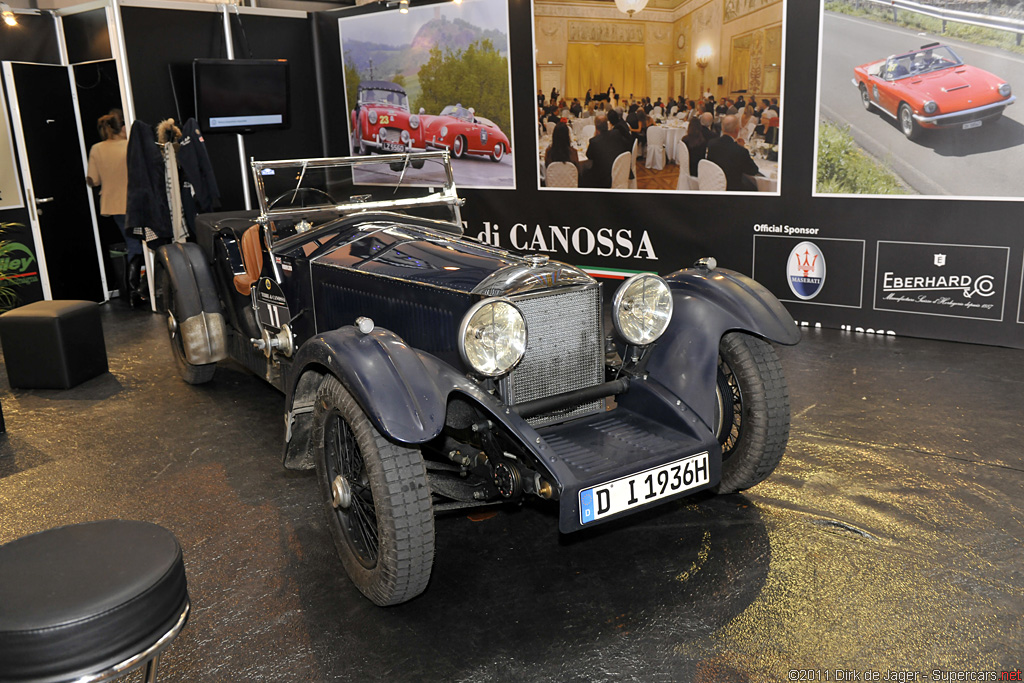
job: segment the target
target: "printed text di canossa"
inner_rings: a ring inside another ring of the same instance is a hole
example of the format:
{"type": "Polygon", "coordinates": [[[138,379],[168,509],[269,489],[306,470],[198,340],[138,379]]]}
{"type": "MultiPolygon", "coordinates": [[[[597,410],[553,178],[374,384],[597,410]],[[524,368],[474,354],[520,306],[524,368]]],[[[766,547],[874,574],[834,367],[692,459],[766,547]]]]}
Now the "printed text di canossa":
{"type": "MultiPolygon", "coordinates": [[[[607,257],[659,260],[648,232],[626,228],[603,228],[593,229],[586,227],[528,225],[524,223],[515,223],[508,232],[508,238],[513,248],[523,251],[592,255],[607,257]]],[[[479,241],[499,247],[503,246],[500,226],[484,221],[484,229],[476,237],[479,241]]]]}

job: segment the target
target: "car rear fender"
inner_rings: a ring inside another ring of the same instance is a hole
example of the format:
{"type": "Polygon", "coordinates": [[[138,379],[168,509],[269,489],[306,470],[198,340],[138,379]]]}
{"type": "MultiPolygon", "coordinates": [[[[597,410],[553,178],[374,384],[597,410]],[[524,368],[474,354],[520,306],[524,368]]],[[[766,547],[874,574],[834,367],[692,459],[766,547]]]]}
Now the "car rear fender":
{"type": "Polygon", "coordinates": [[[219,298],[209,265],[201,248],[196,243],[173,243],[160,247],[157,253],[158,263],[167,273],[175,294],[174,306],[176,321],[188,362],[195,365],[209,364],[227,358],[227,330],[219,298]]]}
{"type": "Polygon", "coordinates": [[[647,365],[647,371],[674,394],[692,408],[708,427],[713,426],[718,349],[722,336],[731,331],[742,331],[780,344],[791,345],[799,342],[800,332],[791,316],[773,294],[751,278],[727,269],[688,269],[678,271],[666,278],[672,291],[674,306],[673,320],[654,348],[647,365]]]}

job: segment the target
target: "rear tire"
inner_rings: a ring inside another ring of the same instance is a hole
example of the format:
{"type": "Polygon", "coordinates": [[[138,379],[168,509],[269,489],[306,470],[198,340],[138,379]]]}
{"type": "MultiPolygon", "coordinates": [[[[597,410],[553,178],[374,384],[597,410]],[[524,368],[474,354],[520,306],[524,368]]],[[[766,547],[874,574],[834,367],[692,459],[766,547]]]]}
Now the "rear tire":
{"type": "Polygon", "coordinates": [[[329,375],[320,386],[314,408],[312,440],[318,481],[332,536],[340,559],[351,580],[364,595],[379,606],[393,605],[412,599],[424,591],[429,581],[434,555],[434,520],[426,469],[420,452],[388,441],[376,431],[357,402],[335,377],[329,375]]]}
{"type": "Polygon", "coordinates": [[[490,156],[491,160],[495,162],[500,162],[504,155],[504,145],[499,142],[494,147],[490,156]]]}
{"type": "Polygon", "coordinates": [[[789,394],[780,360],[770,343],[748,334],[732,332],[723,336],[720,345],[715,422],[717,435],[723,451],[722,479],[715,489],[718,493],[731,493],[752,487],[769,476],[780,462],[788,441],[790,418],[789,394]]]}
{"type": "Polygon", "coordinates": [[[161,305],[157,309],[166,312],[169,343],[181,378],[187,383],[195,385],[207,383],[213,379],[216,371],[216,363],[197,365],[189,363],[185,354],[182,340],[178,326],[181,322],[176,303],[176,294],[171,279],[165,268],[160,268],[158,283],[158,301],[161,305]]]}

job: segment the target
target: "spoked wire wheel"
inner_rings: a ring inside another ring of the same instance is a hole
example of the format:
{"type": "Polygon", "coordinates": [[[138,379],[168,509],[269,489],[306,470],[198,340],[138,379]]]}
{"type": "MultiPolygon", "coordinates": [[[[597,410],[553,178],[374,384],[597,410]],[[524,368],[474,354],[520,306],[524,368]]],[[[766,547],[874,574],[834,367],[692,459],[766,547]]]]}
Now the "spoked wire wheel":
{"type": "Polygon", "coordinates": [[[326,462],[326,475],[331,487],[331,506],[347,543],[360,563],[368,569],[375,568],[378,559],[380,542],[372,492],[357,441],[348,424],[335,408],[327,415],[324,446],[326,462]]]}
{"type": "Polygon", "coordinates": [[[393,443],[378,433],[354,398],[334,376],[328,376],[321,385],[314,408],[312,442],[321,497],[337,552],[348,575],[359,590],[374,603],[383,606],[404,602],[422,593],[429,580],[434,554],[434,520],[426,469],[420,451],[393,443]]]}

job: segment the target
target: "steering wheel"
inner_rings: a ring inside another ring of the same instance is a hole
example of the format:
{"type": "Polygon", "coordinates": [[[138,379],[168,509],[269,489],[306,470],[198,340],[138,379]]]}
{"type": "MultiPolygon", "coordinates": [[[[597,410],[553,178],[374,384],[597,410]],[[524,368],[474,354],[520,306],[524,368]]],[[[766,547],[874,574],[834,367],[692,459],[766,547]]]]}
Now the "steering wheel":
{"type": "Polygon", "coordinates": [[[278,196],[268,203],[268,209],[273,209],[278,203],[288,198],[284,206],[303,207],[322,204],[322,201],[315,201],[315,198],[319,198],[326,199],[329,204],[333,205],[337,202],[327,192],[313,187],[304,187],[286,191],[278,196]]]}

